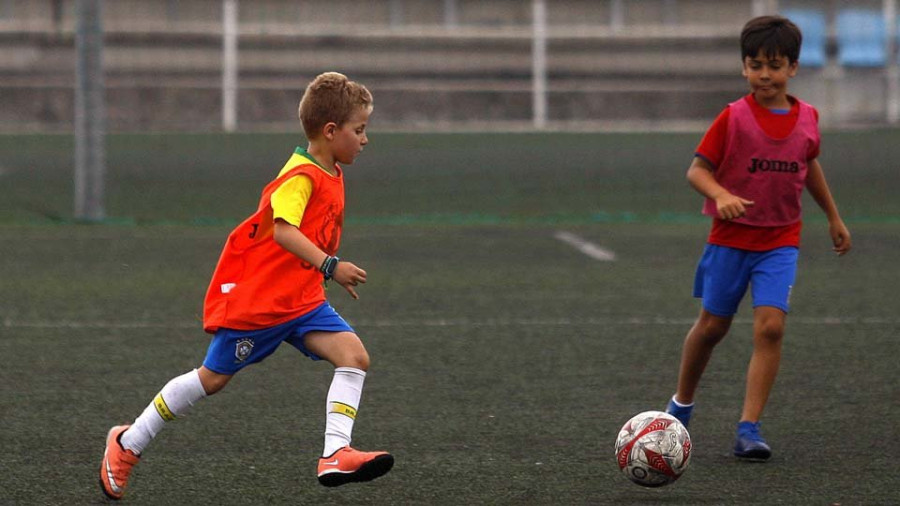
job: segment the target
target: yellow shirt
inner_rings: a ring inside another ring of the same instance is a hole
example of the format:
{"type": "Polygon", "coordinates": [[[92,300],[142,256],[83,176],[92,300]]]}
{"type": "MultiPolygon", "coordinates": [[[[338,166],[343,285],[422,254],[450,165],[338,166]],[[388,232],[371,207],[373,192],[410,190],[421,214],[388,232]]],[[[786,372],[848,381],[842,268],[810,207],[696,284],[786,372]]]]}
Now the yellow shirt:
{"type": "Polygon", "coordinates": [[[273,219],[281,219],[295,227],[299,227],[305,210],[312,192],[313,188],[312,180],[306,175],[298,175],[292,177],[283,183],[271,196],[271,201],[273,212],[273,219]]]}
{"type": "MultiPolygon", "coordinates": [[[[273,212],[273,219],[280,219],[294,226],[299,227],[313,189],[312,179],[308,176],[301,174],[290,178],[281,185],[271,196],[271,201],[273,212]]],[[[301,156],[305,156],[309,160],[316,164],[324,172],[329,173],[302,148],[298,148],[297,152],[287,161],[279,173],[278,178],[291,170],[302,161],[301,156]]]]}

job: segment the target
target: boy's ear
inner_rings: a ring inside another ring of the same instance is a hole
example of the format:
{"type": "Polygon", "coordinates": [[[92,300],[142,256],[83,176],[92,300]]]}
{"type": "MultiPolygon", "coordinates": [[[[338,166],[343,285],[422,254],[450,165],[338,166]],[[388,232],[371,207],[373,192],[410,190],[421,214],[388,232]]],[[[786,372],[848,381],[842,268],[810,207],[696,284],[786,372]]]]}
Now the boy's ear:
{"type": "Polygon", "coordinates": [[[329,140],[333,140],[337,129],[337,125],[333,122],[328,122],[323,128],[323,136],[329,140]]]}
{"type": "Polygon", "coordinates": [[[795,77],[796,74],[799,66],[799,61],[795,61],[789,65],[789,70],[788,74],[791,78],[795,77]]]}

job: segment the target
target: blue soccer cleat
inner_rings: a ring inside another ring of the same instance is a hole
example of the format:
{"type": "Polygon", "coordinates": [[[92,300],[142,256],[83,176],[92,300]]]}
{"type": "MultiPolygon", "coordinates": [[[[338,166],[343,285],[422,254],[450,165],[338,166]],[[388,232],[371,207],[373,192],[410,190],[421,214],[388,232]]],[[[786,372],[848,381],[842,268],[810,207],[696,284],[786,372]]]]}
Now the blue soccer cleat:
{"type": "Polygon", "coordinates": [[[694,403],[687,405],[683,405],[676,403],[674,396],[669,402],[665,412],[677,418],[685,427],[688,427],[694,405],[694,403]]]}
{"type": "Polygon", "coordinates": [[[760,422],[753,422],[743,421],[738,424],[737,433],[734,450],[735,457],[748,460],[764,461],[770,458],[771,454],[771,449],[759,433],[760,422]]]}

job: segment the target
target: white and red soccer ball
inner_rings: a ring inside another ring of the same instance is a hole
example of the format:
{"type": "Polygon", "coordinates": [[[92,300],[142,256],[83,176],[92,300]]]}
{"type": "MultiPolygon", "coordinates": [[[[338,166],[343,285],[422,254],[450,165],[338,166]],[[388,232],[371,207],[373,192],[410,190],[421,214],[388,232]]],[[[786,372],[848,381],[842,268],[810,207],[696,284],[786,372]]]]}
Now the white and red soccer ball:
{"type": "Polygon", "coordinates": [[[615,451],[618,467],[633,482],[646,487],[661,487],[672,483],[678,479],[689,465],[692,449],[690,436],[684,425],[671,415],[658,411],[646,411],[636,415],[626,422],[618,434],[615,451]]]}

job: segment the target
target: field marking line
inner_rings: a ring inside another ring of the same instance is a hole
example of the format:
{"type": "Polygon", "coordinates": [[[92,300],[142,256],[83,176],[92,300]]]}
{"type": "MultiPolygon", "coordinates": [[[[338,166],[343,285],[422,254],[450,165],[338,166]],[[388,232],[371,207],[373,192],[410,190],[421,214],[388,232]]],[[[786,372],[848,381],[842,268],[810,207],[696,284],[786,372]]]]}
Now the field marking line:
{"type": "Polygon", "coordinates": [[[152,323],[154,322],[120,322],[102,321],[84,322],[67,320],[51,321],[18,321],[7,318],[3,320],[2,328],[59,328],[82,329],[139,329],[162,328],[175,328],[179,329],[194,328],[202,329],[202,323],[198,322],[152,323]]]}
{"type": "MultiPolygon", "coordinates": [[[[506,326],[533,327],[605,326],[613,325],[628,326],[688,326],[694,324],[695,318],[639,317],[622,317],[551,318],[497,318],[477,319],[461,318],[443,319],[439,318],[415,320],[354,320],[351,324],[358,327],[391,328],[396,327],[502,327],[506,326]]],[[[122,322],[100,321],[84,322],[64,320],[56,321],[17,321],[6,317],[0,327],[10,329],[23,328],[76,329],[195,329],[202,331],[202,323],[182,321],[170,323],[148,322],[122,322]]],[[[793,325],[815,325],[838,326],[848,325],[867,326],[900,325],[900,318],[872,317],[847,317],[824,316],[820,317],[797,317],[790,319],[793,325]]],[[[735,318],[734,324],[753,324],[752,318],[735,318]]]]}
{"type": "Polygon", "coordinates": [[[587,256],[599,261],[615,261],[616,257],[615,252],[599,246],[586,240],[575,234],[564,231],[557,231],[553,237],[573,247],[587,256]]]}

